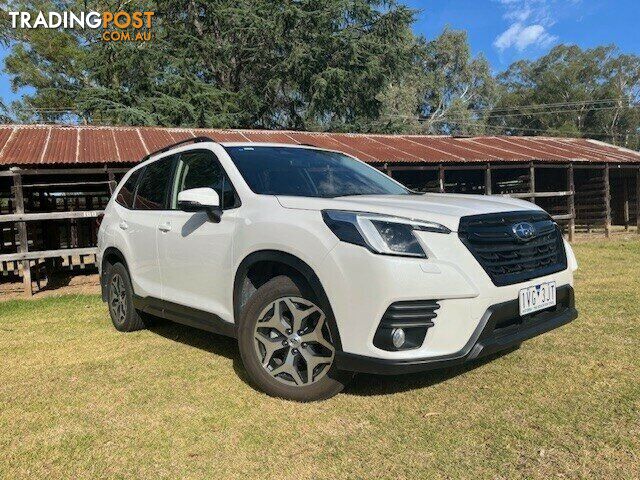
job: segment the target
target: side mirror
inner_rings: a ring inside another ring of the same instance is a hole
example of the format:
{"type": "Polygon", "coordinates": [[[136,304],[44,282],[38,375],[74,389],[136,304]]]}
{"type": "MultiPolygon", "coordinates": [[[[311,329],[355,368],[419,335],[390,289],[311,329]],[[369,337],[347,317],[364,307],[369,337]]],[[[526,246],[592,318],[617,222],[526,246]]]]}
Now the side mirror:
{"type": "Polygon", "coordinates": [[[206,211],[213,222],[219,222],[222,214],[219,197],[217,193],[214,189],[207,187],[184,190],[178,194],[178,208],[183,211],[190,212],[206,211]]]}

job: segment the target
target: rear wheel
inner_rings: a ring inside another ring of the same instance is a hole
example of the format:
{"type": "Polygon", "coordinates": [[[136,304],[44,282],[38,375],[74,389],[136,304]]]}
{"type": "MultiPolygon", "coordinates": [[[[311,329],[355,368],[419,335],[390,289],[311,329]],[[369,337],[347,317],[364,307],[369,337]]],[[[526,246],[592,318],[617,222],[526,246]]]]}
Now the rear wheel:
{"type": "Polygon", "coordinates": [[[334,369],[335,348],[328,322],[327,314],[310,292],[303,292],[290,277],[280,276],[268,281],[254,293],[245,306],[240,318],[239,343],[243,363],[252,382],[269,395],[300,401],[310,401],[328,398],[340,392],[351,376],[334,369]]]}
{"type": "Polygon", "coordinates": [[[106,273],[107,299],[110,315],[114,326],[117,330],[127,332],[143,329],[145,326],[143,319],[133,306],[133,290],[128,272],[122,263],[116,263],[110,267],[106,273]]]}

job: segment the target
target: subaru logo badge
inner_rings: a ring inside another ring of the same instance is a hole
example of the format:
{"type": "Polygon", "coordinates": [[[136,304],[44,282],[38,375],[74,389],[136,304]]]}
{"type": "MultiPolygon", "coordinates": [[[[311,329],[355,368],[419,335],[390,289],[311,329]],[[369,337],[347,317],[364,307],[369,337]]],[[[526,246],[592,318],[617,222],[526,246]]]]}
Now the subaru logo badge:
{"type": "Polygon", "coordinates": [[[513,224],[512,231],[516,238],[521,241],[526,241],[530,240],[534,238],[536,234],[536,230],[534,226],[530,223],[526,222],[522,222],[514,225],[513,224]]]}

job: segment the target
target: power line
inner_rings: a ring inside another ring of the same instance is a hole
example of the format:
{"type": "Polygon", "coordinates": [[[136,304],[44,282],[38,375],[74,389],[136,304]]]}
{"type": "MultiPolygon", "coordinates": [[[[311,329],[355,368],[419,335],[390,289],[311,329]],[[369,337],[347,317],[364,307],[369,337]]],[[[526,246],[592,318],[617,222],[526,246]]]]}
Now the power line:
{"type": "Polygon", "coordinates": [[[620,97],[622,98],[616,98],[596,100],[572,101],[549,103],[545,103],[522,105],[498,108],[493,108],[489,107],[482,109],[477,110],[479,111],[483,110],[502,111],[508,111],[526,109],[531,109],[551,107],[576,106],[608,103],[629,102],[628,98],[620,97]]]}
{"type": "MultiPolygon", "coordinates": [[[[462,125],[483,128],[490,128],[506,130],[512,130],[524,132],[538,132],[536,133],[562,134],[567,133],[560,130],[551,128],[547,129],[543,129],[520,127],[513,127],[497,125],[470,122],[460,121],[455,123],[462,125]]],[[[629,136],[639,136],[640,132],[629,132],[622,134],[612,134],[607,132],[585,131],[577,132],[583,135],[595,135],[621,138],[629,136]]],[[[434,122],[438,124],[443,122],[434,122]]]]}
{"type": "Polygon", "coordinates": [[[598,107],[592,107],[585,110],[577,109],[554,110],[550,111],[540,111],[528,112],[516,113],[496,114],[492,114],[482,118],[495,118],[527,116],[544,115],[551,114],[572,113],[583,112],[587,113],[589,112],[605,110],[628,109],[635,109],[640,108],[640,105],[635,105],[633,106],[626,106],[622,107],[614,106],[604,107],[606,106],[598,107]]]}
{"type": "MultiPolygon", "coordinates": [[[[599,111],[604,110],[627,109],[631,110],[640,108],[640,105],[632,105],[621,107],[616,106],[604,107],[592,107],[585,110],[577,109],[566,109],[562,110],[540,111],[515,113],[497,114],[493,113],[489,115],[482,116],[483,119],[492,118],[517,117],[524,117],[540,115],[555,114],[585,112],[599,111]]],[[[443,119],[450,119],[463,118],[460,113],[446,114],[446,113],[437,119],[424,118],[408,115],[388,115],[389,117],[410,119],[427,122],[443,119]]],[[[468,110],[469,113],[478,113],[478,110],[468,110]]]]}

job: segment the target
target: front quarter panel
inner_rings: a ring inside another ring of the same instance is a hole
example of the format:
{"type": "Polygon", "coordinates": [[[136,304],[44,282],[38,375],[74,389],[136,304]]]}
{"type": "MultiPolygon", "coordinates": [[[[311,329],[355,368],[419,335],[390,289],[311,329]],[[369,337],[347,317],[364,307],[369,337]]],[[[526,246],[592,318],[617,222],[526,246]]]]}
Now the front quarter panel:
{"type": "Polygon", "coordinates": [[[280,205],[275,197],[263,196],[255,205],[246,207],[243,213],[243,218],[237,232],[235,267],[236,271],[242,260],[252,253],[264,250],[272,250],[281,251],[295,256],[306,263],[316,272],[329,251],[338,243],[338,239],[333,235],[323,222],[320,211],[285,209],[280,205]]]}
{"type": "Polygon", "coordinates": [[[568,266],[570,270],[574,273],[578,268],[578,263],[572,248],[568,241],[564,238],[564,244],[567,257],[568,266]]]}

